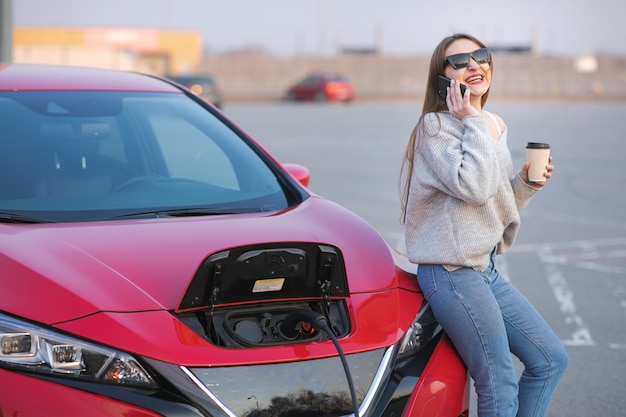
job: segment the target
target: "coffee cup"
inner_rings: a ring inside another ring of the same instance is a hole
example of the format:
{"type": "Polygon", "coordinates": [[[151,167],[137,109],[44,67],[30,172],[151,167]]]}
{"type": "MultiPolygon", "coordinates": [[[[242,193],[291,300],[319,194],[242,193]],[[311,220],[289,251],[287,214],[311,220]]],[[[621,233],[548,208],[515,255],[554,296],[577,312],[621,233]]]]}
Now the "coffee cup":
{"type": "Polygon", "coordinates": [[[550,149],[550,145],[546,143],[529,142],[526,147],[526,153],[527,159],[530,163],[528,171],[528,179],[532,182],[545,182],[547,178],[543,175],[548,171],[546,167],[549,163],[550,149]]]}

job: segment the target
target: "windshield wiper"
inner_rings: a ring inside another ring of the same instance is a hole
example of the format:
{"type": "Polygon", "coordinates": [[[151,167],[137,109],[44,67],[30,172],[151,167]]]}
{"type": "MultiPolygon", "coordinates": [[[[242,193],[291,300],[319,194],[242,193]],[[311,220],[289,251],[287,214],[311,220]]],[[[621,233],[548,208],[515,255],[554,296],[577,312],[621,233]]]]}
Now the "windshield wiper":
{"type": "MultiPolygon", "coordinates": [[[[202,216],[235,214],[255,212],[256,211],[249,208],[230,208],[226,207],[224,208],[187,208],[167,210],[157,210],[141,212],[128,213],[111,217],[111,219],[138,218],[150,218],[173,217],[202,216]]],[[[258,211],[262,211],[260,208],[258,211]]]]}
{"type": "Polygon", "coordinates": [[[34,218],[13,213],[7,212],[0,212],[0,223],[10,223],[29,224],[52,223],[52,221],[38,218],[34,218]]]}

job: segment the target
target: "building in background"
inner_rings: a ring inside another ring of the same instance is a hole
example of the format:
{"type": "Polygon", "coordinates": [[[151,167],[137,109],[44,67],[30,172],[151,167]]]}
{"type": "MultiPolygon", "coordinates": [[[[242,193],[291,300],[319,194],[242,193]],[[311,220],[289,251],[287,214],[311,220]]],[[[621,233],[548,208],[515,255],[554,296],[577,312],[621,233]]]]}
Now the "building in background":
{"type": "Polygon", "coordinates": [[[192,31],[180,31],[127,28],[34,28],[14,27],[13,32],[13,63],[33,63],[75,65],[138,71],[159,75],[189,73],[197,71],[202,59],[202,39],[200,33],[192,31]]]}
{"type": "MultiPolygon", "coordinates": [[[[219,85],[225,102],[279,100],[284,94],[286,88],[308,74],[315,72],[331,72],[343,74],[351,80],[355,91],[355,100],[389,100],[406,99],[420,101],[425,91],[429,60],[429,55],[394,56],[385,54],[381,48],[343,48],[340,54],[334,57],[298,54],[292,57],[275,56],[261,49],[253,48],[208,55],[204,43],[212,44],[220,40],[203,39],[200,32],[193,31],[132,28],[97,28],[14,27],[12,33],[12,61],[18,63],[43,63],[87,66],[136,71],[175,78],[182,76],[211,76],[219,85]]],[[[498,74],[492,86],[491,98],[531,99],[546,98],[552,99],[595,98],[626,99],[626,56],[600,55],[577,57],[539,54],[529,46],[516,47],[494,46],[493,52],[498,74]]]]}

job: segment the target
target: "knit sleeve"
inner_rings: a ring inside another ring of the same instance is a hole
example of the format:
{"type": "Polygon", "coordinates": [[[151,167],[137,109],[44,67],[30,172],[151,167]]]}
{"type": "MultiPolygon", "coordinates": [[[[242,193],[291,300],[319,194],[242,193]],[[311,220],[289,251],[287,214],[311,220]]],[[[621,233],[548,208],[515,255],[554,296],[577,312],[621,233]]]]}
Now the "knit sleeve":
{"type": "Polygon", "coordinates": [[[518,173],[511,181],[511,184],[513,191],[518,212],[521,212],[528,204],[530,200],[535,194],[538,190],[526,183],[524,181],[518,173]]]}
{"type": "Polygon", "coordinates": [[[489,136],[487,122],[485,118],[479,115],[467,116],[461,122],[448,113],[429,113],[423,118],[425,131],[420,151],[438,179],[439,184],[432,184],[444,192],[473,205],[483,204],[497,192],[499,183],[500,169],[493,140],[489,136]]]}

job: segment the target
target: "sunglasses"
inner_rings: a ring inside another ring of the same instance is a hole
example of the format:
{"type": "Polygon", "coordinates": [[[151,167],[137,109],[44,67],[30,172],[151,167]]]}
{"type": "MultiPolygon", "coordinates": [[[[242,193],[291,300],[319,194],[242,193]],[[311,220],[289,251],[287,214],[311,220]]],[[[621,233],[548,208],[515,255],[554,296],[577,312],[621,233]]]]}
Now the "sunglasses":
{"type": "Polygon", "coordinates": [[[444,65],[450,64],[453,69],[459,69],[467,67],[470,63],[470,59],[474,59],[475,62],[479,64],[489,63],[491,60],[491,54],[489,48],[481,48],[474,51],[468,53],[464,53],[454,54],[446,57],[444,65]]]}

